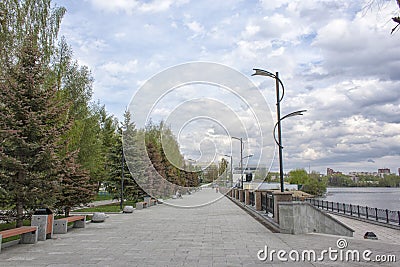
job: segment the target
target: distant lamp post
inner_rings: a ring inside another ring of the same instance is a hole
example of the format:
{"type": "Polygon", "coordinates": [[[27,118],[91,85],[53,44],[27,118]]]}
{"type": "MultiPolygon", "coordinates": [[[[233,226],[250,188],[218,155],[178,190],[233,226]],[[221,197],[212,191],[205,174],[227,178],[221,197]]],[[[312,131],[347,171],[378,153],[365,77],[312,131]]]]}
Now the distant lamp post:
{"type": "Polygon", "coordinates": [[[241,176],[240,187],[242,188],[243,184],[242,186],[243,180],[243,140],[242,138],[234,137],[230,137],[233,139],[239,140],[241,145],[240,146],[240,164],[241,176]]]}
{"type": "Polygon", "coordinates": [[[277,111],[277,122],[274,127],[273,134],[274,132],[274,139],[279,148],[279,155],[280,177],[280,184],[281,192],[284,192],[284,188],[283,167],[283,154],[282,150],[283,148],[282,144],[281,129],[281,121],[286,118],[299,115],[303,115],[306,110],[302,110],[293,112],[288,114],[281,118],[280,109],[280,103],[284,96],[284,87],[283,83],[279,78],[279,73],[277,72],[274,74],[268,71],[260,69],[252,69],[256,72],[251,76],[255,76],[257,75],[270,77],[275,79],[276,89],[276,95],[277,103],[276,101],[277,111]],[[276,127],[278,127],[278,140],[276,140],[275,133],[276,127]],[[282,87],[282,96],[280,96],[280,84],[282,87]]]}
{"type": "Polygon", "coordinates": [[[233,187],[233,160],[232,155],[228,155],[226,154],[223,156],[228,157],[230,157],[230,177],[231,187],[233,187]]]}
{"type": "Polygon", "coordinates": [[[122,148],[121,165],[121,192],[120,207],[121,211],[123,209],[124,193],[123,195],[124,187],[124,163],[125,159],[124,158],[124,153],[122,148]]]}

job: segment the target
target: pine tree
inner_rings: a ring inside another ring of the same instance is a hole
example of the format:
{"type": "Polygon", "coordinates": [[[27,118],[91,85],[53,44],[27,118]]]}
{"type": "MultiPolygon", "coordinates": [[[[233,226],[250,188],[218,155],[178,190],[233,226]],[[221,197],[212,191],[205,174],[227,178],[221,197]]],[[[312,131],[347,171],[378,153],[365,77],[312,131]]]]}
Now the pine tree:
{"type": "Polygon", "coordinates": [[[65,218],[68,217],[71,209],[73,207],[80,204],[85,204],[91,201],[96,191],[96,184],[91,183],[89,175],[86,171],[82,169],[80,165],[76,163],[76,153],[68,153],[63,159],[61,164],[62,168],[59,173],[60,181],[60,190],[57,201],[56,205],[59,209],[64,211],[65,218]]]}
{"type": "Polygon", "coordinates": [[[0,119],[0,125],[2,137],[1,143],[0,162],[1,176],[0,187],[7,192],[8,203],[16,212],[17,227],[22,226],[24,211],[40,206],[53,205],[57,196],[59,180],[57,175],[60,168],[57,152],[60,147],[60,136],[68,126],[66,119],[66,107],[57,97],[55,86],[47,83],[46,77],[48,69],[43,63],[36,36],[32,34],[27,36],[20,51],[17,56],[16,64],[6,69],[4,78],[0,83],[0,111],[2,115],[0,119]]]}

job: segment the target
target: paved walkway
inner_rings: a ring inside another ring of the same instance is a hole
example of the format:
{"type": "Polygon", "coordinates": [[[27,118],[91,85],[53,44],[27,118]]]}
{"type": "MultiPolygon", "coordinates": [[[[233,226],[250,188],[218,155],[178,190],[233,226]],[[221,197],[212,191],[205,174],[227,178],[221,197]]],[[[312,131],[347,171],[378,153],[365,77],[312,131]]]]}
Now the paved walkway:
{"type": "MultiPolygon", "coordinates": [[[[330,247],[336,249],[337,236],[321,235],[317,234],[297,235],[274,234],[250,216],[227,198],[223,198],[216,202],[199,208],[178,208],[165,205],[159,205],[141,210],[135,210],[133,214],[111,214],[105,223],[89,223],[85,229],[72,229],[65,235],[55,235],[53,239],[32,244],[21,244],[3,249],[0,255],[0,266],[187,266],[343,266],[376,266],[371,262],[356,262],[330,261],[325,253],[325,261],[285,262],[278,261],[275,253],[273,260],[260,261],[257,257],[258,251],[268,246],[269,251],[282,249],[288,252],[292,250],[298,250],[301,256],[302,251],[314,249],[319,257],[321,251],[330,247]]],[[[394,254],[400,261],[400,245],[353,238],[346,238],[348,245],[347,249],[364,251],[366,249],[372,250],[373,255],[382,254],[394,254]]],[[[193,203],[198,203],[199,199],[212,197],[216,194],[214,190],[205,189],[193,195],[185,195],[183,199],[176,199],[178,205],[189,206],[193,203]]],[[[386,263],[379,266],[396,266],[398,265],[386,263]]]]}
{"type": "Polygon", "coordinates": [[[378,225],[346,217],[333,214],[329,214],[332,216],[347,225],[354,230],[354,238],[359,239],[364,239],[364,234],[367,232],[373,232],[377,235],[379,242],[384,242],[384,243],[400,245],[400,230],[398,230],[378,225]]]}

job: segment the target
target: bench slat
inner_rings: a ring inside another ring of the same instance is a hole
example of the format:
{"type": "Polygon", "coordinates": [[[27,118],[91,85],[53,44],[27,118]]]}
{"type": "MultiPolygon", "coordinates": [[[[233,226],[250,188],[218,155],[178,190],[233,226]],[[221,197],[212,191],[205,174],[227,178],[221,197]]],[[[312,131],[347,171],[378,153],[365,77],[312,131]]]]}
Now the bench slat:
{"type": "Polygon", "coordinates": [[[68,217],[58,219],[60,220],[66,220],[68,222],[72,222],[80,220],[84,220],[85,218],[85,216],[72,216],[68,217]]]}
{"type": "Polygon", "coordinates": [[[23,227],[6,230],[0,232],[0,235],[1,233],[3,239],[6,238],[10,237],[27,233],[31,232],[35,232],[37,228],[36,227],[24,226],[23,227]]]}

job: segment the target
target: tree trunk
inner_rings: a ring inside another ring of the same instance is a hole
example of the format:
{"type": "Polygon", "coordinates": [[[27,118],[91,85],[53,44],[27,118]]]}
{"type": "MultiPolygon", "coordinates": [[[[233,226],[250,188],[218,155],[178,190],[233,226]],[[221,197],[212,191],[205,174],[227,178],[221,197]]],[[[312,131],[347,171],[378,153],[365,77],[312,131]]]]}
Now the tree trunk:
{"type": "Polygon", "coordinates": [[[65,214],[64,212],[65,217],[69,217],[70,211],[70,207],[65,207],[65,214]]]}
{"type": "Polygon", "coordinates": [[[22,227],[23,225],[23,206],[21,202],[19,201],[17,201],[16,206],[17,215],[16,216],[16,228],[22,227]]]}
{"type": "MultiPolygon", "coordinates": [[[[17,192],[16,203],[16,213],[17,211],[16,218],[16,228],[18,228],[23,226],[23,216],[24,218],[23,209],[23,202],[19,195],[19,192],[17,192]]],[[[17,174],[18,183],[22,183],[21,182],[23,179],[23,175],[22,171],[19,171],[17,174]]]]}

